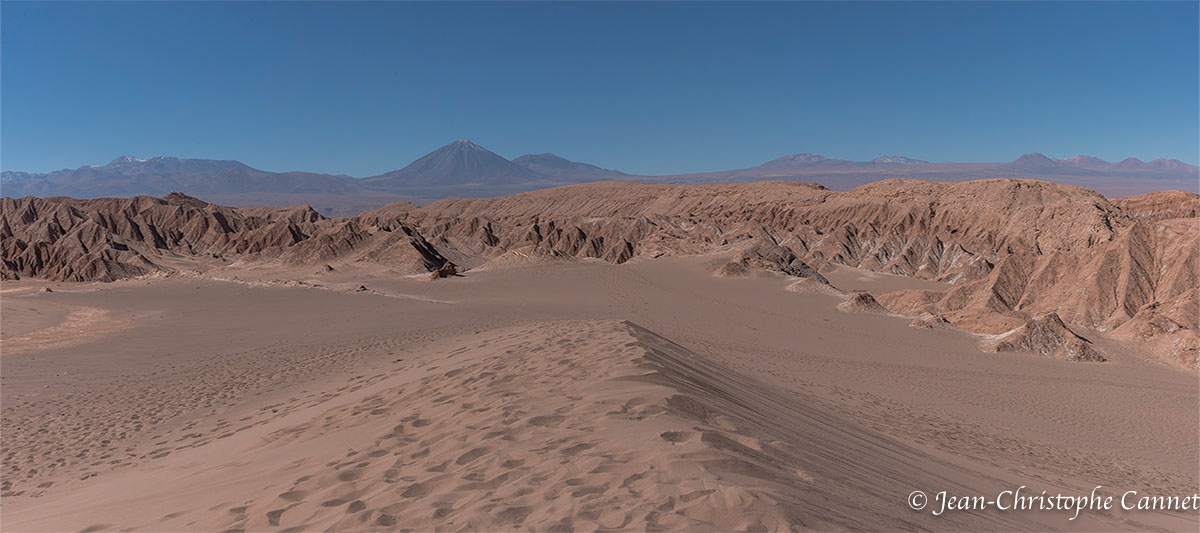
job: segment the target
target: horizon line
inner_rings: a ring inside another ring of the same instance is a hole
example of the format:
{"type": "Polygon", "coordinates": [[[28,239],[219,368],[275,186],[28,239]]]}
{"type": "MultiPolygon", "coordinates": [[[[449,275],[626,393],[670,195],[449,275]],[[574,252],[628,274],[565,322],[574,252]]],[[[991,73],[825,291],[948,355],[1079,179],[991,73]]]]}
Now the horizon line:
{"type": "Polygon", "coordinates": [[[89,167],[97,168],[106,166],[126,157],[133,158],[143,162],[155,159],[169,159],[211,161],[231,161],[245,165],[255,170],[278,174],[300,172],[338,176],[344,176],[355,179],[363,179],[380,175],[403,168],[417,159],[459,142],[469,142],[503,158],[511,162],[519,157],[531,155],[552,155],[576,163],[584,163],[634,176],[654,177],[712,173],[753,168],[788,156],[811,155],[834,161],[843,161],[855,163],[872,163],[876,159],[891,157],[901,157],[921,162],[917,164],[1002,164],[1014,162],[1025,156],[1038,155],[1057,161],[1078,157],[1096,158],[1107,164],[1116,164],[1130,159],[1142,163],[1151,163],[1158,160],[1179,162],[1194,167],[1200,167],[1200,164],[1190,162],[1177,158],[1162,156],[1151,159],[1143,159],[1133,156],[1111,161],[1099,157],[1081,153],[1070,156],[1052,156],[1042,152],[1028,152],[1020,154],[1013,159],[994,161],[927,160],[912,156],[895,153],[878,155],[874,158],[865,160],[845,159],[812,152],[799,152],[784,154],[751,165],[712,170],[684,171],[665,173],[639,173],[617,168],[609,167],[599,163],[566,157],[554,152],[526,152],[511,158],[497,153],[467,138],[461,138],[424,153],[398,167],[392,168],[360,177],[343,172],[300,170],[269,170],[241,160],[217,157],[191,157],[171,155],[157,155],[142,158],[129,153],[121,154],[105,163],[96,163],[62,167],[50,170],[35,171],[4,168],[0,165],[0,172],[22,173],[34,175],[48,174],[56,172],[76,170],[89,167]]]}

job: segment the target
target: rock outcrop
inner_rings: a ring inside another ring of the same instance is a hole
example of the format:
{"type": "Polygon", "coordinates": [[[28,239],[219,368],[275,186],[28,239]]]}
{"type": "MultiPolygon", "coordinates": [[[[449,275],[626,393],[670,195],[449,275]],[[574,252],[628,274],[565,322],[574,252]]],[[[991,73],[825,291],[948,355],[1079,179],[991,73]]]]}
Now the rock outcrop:
{"type": "Polygon", "coordinates": [[[738,258],[719,268],[716,274],[724,276],[738,276],[747,274],[753,271],[775,272],[795,277],[811,278],[821,283],[829,284],[827,280],[813,268],[798,258],[792,250],[769,241],[761,241],[754,243],[739,254],[738,258]]]}
{"type": "Polygon", "coordinates": [[[440,267],[432,271],[430,277],[431,280],[443,279],[453,277],[459,275],[454,264],[447,261],[440,267]]]}
{"type": "Polygon", "coordinates": [[[1078,335],[1066,326],[1057,314],[1051,313],[1043,317],[1028,322],[1022,326],[998,336],[984,345],[995,352],[1024,352],[1069,361],[1092,362],[1102,362],[1107,360],[1093,347],[1091,342],[1078,335]]]}
{"type": "Polygon", "coordinates": [[[1113,330],[1112,336],[1131,345],[1138,346],[1140,350],[1162,361],[1175,365],[1190,368],[1200,368],[1200,336],[1195,335],[1200,328],[1200,288],[1193,288],[1166,302],[1154,302],[1145,305],[1130,319],[1113,330]]]}
{"type": "Polygon", "coordinates": [[[910,327],[922,329],[934,329],[949,328],[954,326],[946,318],[939,314],[926,312],[918,316],[911,321],[909,325],[910,327]]]}
{"type": "Polygon", "coordinates": [[[819,294],[844,298],[847,294],[834,286],[823,278],[802,278],[791,283],[785,287],[786,291],[807,294],[819,294]]]}
{"type": "Polygon", "coordinates": [[[864,292],[855,292],[850,295],[848,299],[837,306],[838,310],[850,313],[864,313],[887,314],[888,312],[870,293],[864,292]]]}

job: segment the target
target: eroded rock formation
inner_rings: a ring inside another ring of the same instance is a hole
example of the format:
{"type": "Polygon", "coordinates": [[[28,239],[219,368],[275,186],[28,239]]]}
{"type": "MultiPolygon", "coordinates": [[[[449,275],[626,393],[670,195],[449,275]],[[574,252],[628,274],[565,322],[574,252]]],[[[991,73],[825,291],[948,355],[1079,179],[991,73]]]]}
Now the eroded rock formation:
{"type": "Polygon", "coordinates": [[[442,267],[448,261],[414,229],[399,223],[383,227],[368,227],[354,219],[327,219],[306,206],[282,208],[226,208],[183,195],[173,194],[163,198],[137,197],[129,199],[0,198],[0,271],[6,276],[29,276],[61,281],[106,281],[177,269],[181,264],[236,259],[279,262],[294,265],[327,263],[331,261],[373,261],[405,272],[432,271],[442,267]]]}
{"type": "Polygon", "coordinates": [[[840,303],[837,307],[840,311],[852,313],[868,313],[885,314],[889,312],[869,293],[865,292],[856,292],[849,295],[846,301],[840,303]]]}
{"type": "Polygon", "coordinates": [[[405,273],[434,272],[450,262],[458,273],[495,259],[592,258],[618,264],[637,258],[727,251],[735,257],[723,271],[764,270],[821,280],[819,272],[840,265],[951,283],[952,290],[878,294],[879,304],[892,313],[914,317],[929,314],[965,330],[998,335],[1026,325],[1035,318],[1054,313],[1065,323],[1140,343],[1163,360],[1194,367],[1197,353],[1195,291],[1200,283],[1198,196],[1170,191],[1111,201],[1088,189],[1028,180],[995,179],[969,182],[881,181],[841,193],[801,181],[698,186],[651,185],[619,182],[592,183],[487,199],[446,199],[421,208],[409,203],[394,204],[347,219],[327,219],[307,207],[230,209],[186,197],[80,200],[61,198],[5,198],[0,206],[0,275],[41,277],[58,280],[110,280],[176,268],[177,261],[235,261],[317,265],[367,262],[405,273]]]}
{"type": "Polygon", "coordinates": [[[1090,341],[1080,336],[1066,326],[1057,314],[1051,313],[1043,317],[1032,320],[1013,330],[1005,333],[986,343],[987,347],[996,352],[1026,352],[1068,361],[1101,362],[1107,360],[1095,350],[1090,341]]]}

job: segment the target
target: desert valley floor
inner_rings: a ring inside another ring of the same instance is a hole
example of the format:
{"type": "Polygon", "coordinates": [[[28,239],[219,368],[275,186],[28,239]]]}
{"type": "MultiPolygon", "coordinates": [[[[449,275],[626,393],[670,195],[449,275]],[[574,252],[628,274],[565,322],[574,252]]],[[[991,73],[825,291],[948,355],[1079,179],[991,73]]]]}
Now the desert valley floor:
{"type": "MultiPolygon", "coordinates": [[[[885,530],[1197,530],[1197,513],[1088,511],[1072,521],[1068,512],[960,511],[939,516],[907,507],[910,492],[992,495],[1026,485],[1029,493],[1085,494],[1098,484],[1108,493],[1192,494],[1199,484],[1200,393],[1195,373],[1133,354],[1125,346],[1087,333],[1109,359],[1103,363],[1079,363],[1015,352],[983,353],[975,335],[953,328],[912,328],[908,317],[839,311],[835,295],[785,290],[794,281],[777,274],[714,277],[728,256],[701,254],[607,263],[596,260],[548,261],[473,270],[442,280],[349,269],[317,273],[310,266],[290,273],[264,267],[145,277],[102,283],[7,281],[3,282],[3,529],[7,531],[184,530],[623,530],[862,529],[885,530]]],[[[945,289],[940,283],[838,266],[824,275],[841,290],[945,289]]]]}

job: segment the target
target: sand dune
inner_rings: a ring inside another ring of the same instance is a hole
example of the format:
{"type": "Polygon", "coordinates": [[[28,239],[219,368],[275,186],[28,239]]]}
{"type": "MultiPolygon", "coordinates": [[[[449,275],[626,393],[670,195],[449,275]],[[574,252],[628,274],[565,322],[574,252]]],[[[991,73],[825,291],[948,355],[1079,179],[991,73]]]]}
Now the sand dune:
{"type": "MultiPolygon", "coordinates": [[[[310,399],[286,401],[243,418],[217,438],[179,438],[137,468],[106,473],[47,496],[5,506],[5,530],[365,530],[383,528],[473,530],[587,530],[610,529],[729,530],[986,528],[1038,529],[1059,516],[962,514],[938,519],[926,513],[902,513],[903,500],[894,497],[916,488],[957,487],[987,492],[1020,480],[983,462],[949,456],[847,421],[817,403],[721,366],[639,326],[622,321],[545,322],[432,343],[411,356],[413,362],[310,399]]],[[[1101,517],[1090,526],[1119,526],[1121,518],[1101,517]]]]}
{"type": "Polygon", "coordinates": [[[5,265],[57,275],[109,278],[144,264],[155,274],[108,282],[48,282],[24,279],[3,282],[1,493],[5,531],[418,530],[1196,530],[1194,512],[1094,512],[1068,522],[1068,512],[965,512],[939,516],[910,509],[904,498],[914,490],[990,496],[1022,486],[1067,494],[1134,489],[1188,495],[1197,489],[1199,399],[1193,372],[1168,365],[1195,348],[1194,259],[1186,254],[1195,219],[1161,218],[1184,212],[1157,198],[1130,216],[1086,191],[1004,181],[946,186],[894,183],[843,194],[800,183],[686,188],[605,184],[538,193],[540,211],[510,199],[448,201],[426,209],[404,204],[348,220],[326,219],[306,208],[232,210],[183,197],[123,200],[5,200],[5,265]],[[1047,213],[1087,230],[1057,236],[1019,216],[973,221],[956,209],[895,211],[880,197],[906,194],[917,203],[972,188],[1013,199],[1026,214],[1047,213]],[[1053,300],[1067,315],[1039,314],[1053,300]],[[430,282],[430,269],[457,274],[430,282]],[[731,212],[728,193],[748,209],[731,212]]]}

